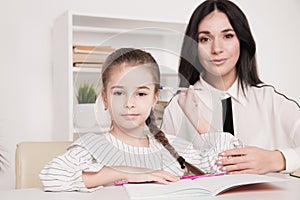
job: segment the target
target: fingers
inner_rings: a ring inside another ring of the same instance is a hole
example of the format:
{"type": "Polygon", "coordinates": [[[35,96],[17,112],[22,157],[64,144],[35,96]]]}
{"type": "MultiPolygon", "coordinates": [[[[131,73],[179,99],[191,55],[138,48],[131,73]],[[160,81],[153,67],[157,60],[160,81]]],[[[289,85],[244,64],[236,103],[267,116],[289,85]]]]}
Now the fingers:
{"type": "Polygon", "coordinates": [[[183,108],[184,104],[186,97],[186,92],[180,92],[178,98],[178,104],[179,104],[181,108],[182,106],[183,108]]]}
{"type": "Polygon", "coordinates": [[[240,172],[249,168],[249,164],[248,159],[246,155],[247,153],[247,149],[245,148],[237,148],[233,149],[227,150],[218,155],[224,158],[216,162],[216,165],[219,166],[219,169],[224,172],[228,173],[235,172],[239,171],[240,172]]]}
{"type": "Polygon", "coordinates": [[[156,180],[153,181],[155,181],[166,184],[169,182],[175,182],[179,180],[180,178],[168,172],[159,170],[160,171],[156,171],[153,173],[151,173],[155,176],[156,180]]]}
{"type": "Polygon", "coordinates": [[[216,162],[216,166],[217,165],[221,171],[228,173],[243,173],[264,174],[269,172],[280,171],[285,169],[285,162],[284,158],[280,152],[276,151],[272,151],[259,148],[258,147],[248,146],[249,147],[239,148],[227,150],[218,155],[222,157],[222,159],[216,162]]]}
{"type": "Polygon", "coordinates": [[[270,165],[268,160],[269,154],[266,154],[266,151],[259,149],[255,147],[247,147],[243,148],[240,148],[227,150],[220,154],[224,158],[216,162],[217,165],[221,171],[232,174],[241,173],[262,174],[267,172],[270,171],[270,165]]]}
{"type": "Polygon", "coordinates": [[[244,156],[238,156],[236,157],[226,157],[221,160],[217,161],[217,165],[222,166],[231,165],[241,163],[247,162],[247,158],[244,156]]]}
{"type": "Polygon", "coordinates": [[[195,105],[196,106],[198,105],[199,99],[196,97],[194,88],[193,84],[192,86],[191,84],[186,92],[186,95],[188,100],[192,100],[192,101],[195,105]]]}
{"type": "Polygon", "coordinates": [[[244,148],[238,148],[230,149],[220,153],[219,156],[226,157],[239,156],[248,154],[250,150],[250,149],[246,147],[244,148]]]}
{"type": "Polygon", "coordinates": [[[189,102],[193,102],[195,106],[197,106],[199,101],[199,100],[196,96],[194,90],[194,86],[191,85],[186,91],[181,91],[178,98],[178,102],[180,106],[181,106],[185,105],[183,104],[189,102]]]}
{"type": "Polygon", "coordinates": [[[236,172],[240,171],[239,172],[250,169],[251,168],[250,163],[246,162],[244,162],[244,160],[240,158],[240,159],[233,158],[232,160],[230,159],[224,159],[222,160],[222,164],[220,166],[220,170],[227,173],[236,172]]]}
{"type": "Polygon", "coordinates": [[[236,171],[232,171],[228,173],[230,174],[257,174],[254,170],[250,169],[244,169],[246,170],[236,171]]]}

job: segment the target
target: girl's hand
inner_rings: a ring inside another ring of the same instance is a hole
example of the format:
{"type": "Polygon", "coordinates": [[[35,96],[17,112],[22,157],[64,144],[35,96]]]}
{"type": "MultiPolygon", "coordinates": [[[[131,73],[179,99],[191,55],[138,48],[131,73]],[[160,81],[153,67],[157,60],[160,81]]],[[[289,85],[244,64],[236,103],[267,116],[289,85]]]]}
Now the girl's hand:
{"type": "Polygon", "coordinates": [[[149,171],[149,169],[148,168],[148,172],[142,173],[143,172],[138,172],[134,173],[130,172],[125,175],[128,182],[152,182],[152,181],[163,184],[167,184],[171,182],[175,182],[179,180],[180,178],[168,172],[160,170],[155,170],[149,171]]]}
{"type": "Polygon", "coordinates": [[[95,187],[113,183],[117,181],[124,180],[131,182],[147,182],[154,181],[160,183],[166,184],[170,182],[174,182],[179,180],[180,178],[168,172],[160,170],[156,170],[145,168],[134,167],[124,166],[105,166],[98,172],[83,172],[82,178],[84,183],[87,188],[93,188],[95,187]]]}
{"type": "Polygon", "coordinates": [[[187,91],[183,91],[179,94],[178,103],[181,108],[189,120],[195,128],[200,134],[208,132],[211,128],[209,124],[205,119],[202,114],[202,110],[198,107],[199,99],[195,94],[194,87],[190,86],[187,91]]]}
{"type": "Polygon", "coordinates": [[[276,150],[274,151],[267,150],[255,147],[246,147],[242,148],[231,149],[218,154],[224,158],[216,163],[220,168],[224,172],[232,174],[240,173],[257,174],[264,174],[270,172],[276,172],[280,171],[285,170],[285,159],[282,153],[276,150]]]}

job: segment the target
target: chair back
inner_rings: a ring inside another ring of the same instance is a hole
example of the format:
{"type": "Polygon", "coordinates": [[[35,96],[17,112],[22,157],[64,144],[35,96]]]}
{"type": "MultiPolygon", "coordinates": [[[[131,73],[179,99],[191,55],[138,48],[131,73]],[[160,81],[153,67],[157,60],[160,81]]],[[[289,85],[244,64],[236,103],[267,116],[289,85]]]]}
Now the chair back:
{"type": "Polygon", "coordinates": [[[40,172],[45,165],[55,157],[62,154],[66,152],[67,148],[72,142],[22,142],[17,144],[16,153],[15,167],[16,179],[16,189],[29,188],[42,188],[42,183],[40,182],[39,175],[40,172]]]}

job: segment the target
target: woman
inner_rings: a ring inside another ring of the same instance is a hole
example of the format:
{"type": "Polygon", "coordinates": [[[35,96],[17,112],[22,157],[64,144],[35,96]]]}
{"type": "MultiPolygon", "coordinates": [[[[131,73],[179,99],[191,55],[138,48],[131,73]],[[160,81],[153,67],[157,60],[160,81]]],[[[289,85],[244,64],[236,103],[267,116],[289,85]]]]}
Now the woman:
{"type": "Polygon", "coordinates": [[[237,137],[247,146],[243,148],[228,150],[221,153],[224,158],[216,162],[221,170],[228,173],[252,173],[261,174],[271,172],[291,172],[300,167],[300,112],[299,105],[294,101],[279,93],[270,85],[263,84],[257,73],[255,53],[256,47],[247,19],[241,10],[231,1],[223,0],[207,0],[197,7],[192,16],[187,27],[186,36],[183,43],[179,68],[180,79],[180,86],[194,85],[188,90],[173,98],[164,113],[164,121],[162,125],[162,130],[167,133],[172,133],[192,141],[194,145],[199,148],[205,143],[201,138],[201,134],[212,130],[229,131],[237,137]],[[230,112],[232,112],[231,123],[224,125],[222,121],[228,121],[230,112]],[[225,99],[230,99],[226,105],[221,101],[225,99]],[[231,126],[231,129],[224,129],[231,126]]]}

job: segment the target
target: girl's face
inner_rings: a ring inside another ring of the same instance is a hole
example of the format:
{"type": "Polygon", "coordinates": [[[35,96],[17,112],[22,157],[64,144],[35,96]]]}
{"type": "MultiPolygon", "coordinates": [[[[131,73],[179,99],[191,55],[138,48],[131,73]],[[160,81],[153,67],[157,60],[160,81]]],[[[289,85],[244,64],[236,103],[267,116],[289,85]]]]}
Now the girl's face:
{"type": "Polygon", "coordinates": [[[240,44],[236,34],[231,25],[226,14],[218,11],[214,11],[205,17],[201,22],[198,27],[198,55],[200,63],[202,64],[206,71],[205,77],[208,82],[215,80],[217,80],[221,77],[224,82],[234,82],[236,78],[236,64],[239,58],[240,52],[240,44]]]}
{"type": "Polygon", "coordinates": [[[143,65],[141,66],[130,66],[125,63],[113,69],[110,75],[106,90],[102,95],[105,106],[107,107],[110,113],[113,123],[113,127],[117,127],[125,132],[129,131],[136,128],[145,127],[145,122],[149,115],[151,110],[152,106],[154,106],[158,99],[158,92],[155,92],[155,84],[153,80],[152,74],[148,66],[143,65]]]}

